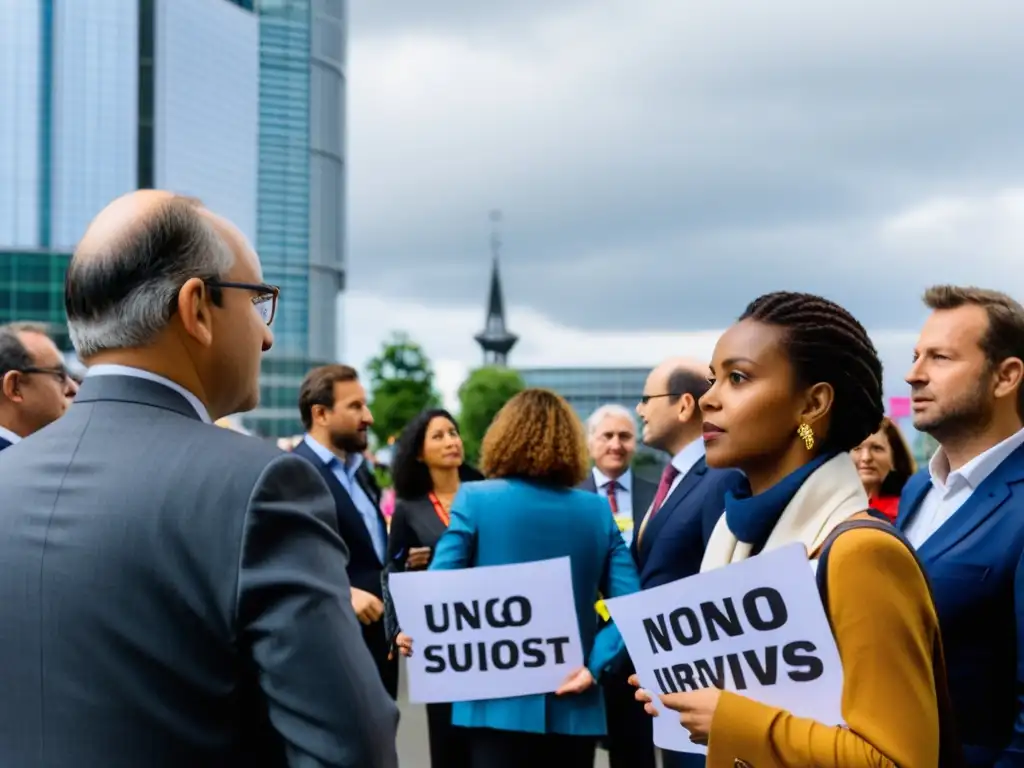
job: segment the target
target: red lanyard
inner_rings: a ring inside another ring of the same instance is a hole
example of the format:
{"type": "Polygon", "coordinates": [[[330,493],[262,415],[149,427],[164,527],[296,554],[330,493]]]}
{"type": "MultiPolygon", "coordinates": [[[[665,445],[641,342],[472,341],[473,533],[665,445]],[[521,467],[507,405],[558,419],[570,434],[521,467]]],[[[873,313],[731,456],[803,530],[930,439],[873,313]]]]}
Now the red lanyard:
{"type": "Polygon", "coordinates": [[[450,523],[450,514],[444,507],[435,493],[432,490],[428,495],[434,507],[436,513],[447,529],[450,523]]]}

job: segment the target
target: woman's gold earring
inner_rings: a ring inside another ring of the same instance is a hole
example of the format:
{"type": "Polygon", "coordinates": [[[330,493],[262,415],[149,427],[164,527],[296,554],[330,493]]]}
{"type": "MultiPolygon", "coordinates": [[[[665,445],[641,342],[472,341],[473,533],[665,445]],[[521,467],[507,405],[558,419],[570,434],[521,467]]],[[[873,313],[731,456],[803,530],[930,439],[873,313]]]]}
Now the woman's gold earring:
{"type": "Polygon", "coordinates": [[[797,433],[799,437],[803,440],[806,448],[809,452],[813,448],[815,440],[814,437],[814,432],[811,426],[806,423],[801,423],[798,428],[797,433]]]}

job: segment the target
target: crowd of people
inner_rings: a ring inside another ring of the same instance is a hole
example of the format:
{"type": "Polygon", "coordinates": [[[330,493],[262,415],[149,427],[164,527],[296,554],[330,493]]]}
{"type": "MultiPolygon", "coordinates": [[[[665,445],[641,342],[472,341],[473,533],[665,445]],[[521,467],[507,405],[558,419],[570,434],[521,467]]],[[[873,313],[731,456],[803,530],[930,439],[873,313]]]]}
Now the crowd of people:
{"type": "Polygon", "coordinates": [[[908,366],[914,425],[940,444],[927,467],[918,471],[898,427],[884,416],[882,364],[866,330],[847,310],[820,296],[778,291],[753,299],[720,337],[710,362],[671,357],[651,371],[634,412],[610,403],[582,423],[561,396],[531,388],[508,401],[485,435],[478,469],[466,465],[457,419],[443,408],[425,411],[409,424],[393,448],[394,509],[389,524],[366,452],[373,417],[356,370],[340,363],[309,372],[296,405],[306,433],[287,449],[213,424],[257,405],[261,355],[271,347],[279,290],[264,282],[258,257],[236,228],[194,199],[142,190],[112,202],[90,225],[71,260],[66,279],[67,329],[87,372],[79,387],[43,327],[19,323],[0,329],[0,655],[0,766],[320,766],[397,767],[399,656],[416,655],[417,639],[404,631],[388,585],[398,571],[469,569],[569,557],[584,664],[549,694],[428,705],[429,759],[433,768],[497,768],[541,762],[590,767],[602,747],[612,767],[654,768],[653,717],[674,717],[708,755],[663,752],[664,766],[1009,768],[1024,762],[1024,307],[997,290],[937,285],[924,294],[929,313],[908,366]],[[656,696],[639,687],[627,649],[602,602],[737,563],[797,542],[818,565],[821,596],[843,665],[842,728],[802,718],[734,691],[710,688],[656,696]],[[639,441],[668,458],[657,484],[638,476],[631,467],[639,441]]]}

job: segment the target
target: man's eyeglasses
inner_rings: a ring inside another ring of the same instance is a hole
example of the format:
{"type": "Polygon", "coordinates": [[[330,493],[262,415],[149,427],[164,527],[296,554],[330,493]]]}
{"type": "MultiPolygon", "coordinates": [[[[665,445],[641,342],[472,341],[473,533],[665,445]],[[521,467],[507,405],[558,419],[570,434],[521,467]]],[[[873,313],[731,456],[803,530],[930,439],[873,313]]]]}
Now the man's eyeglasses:
{"type": "Polygon", "coordinates": [[[23,374],[38,374],[54,376],[61,385],[66,385],[72,377],[69,371],[64,366],[44,367],[33,367],[28,367],[22,368],[18,371],[23,374]]]}
{"type": "Polygon", "coordinates": [[[640,403],[646,405],[650,400],[658,398],[671,397],[679,397],[679,395],[672,393],[666,393],[662,394],[650,395],[645,394],[640,397],[640,403]]]}
{"type": "Polygon", "coordinates": [[[280,289],[275,285],[211,280],[206,280],[205,284],[212,288],[223,288],[247,290],[254,292],[252,303],[263,321],[270,327],[275,315],[280,289]]]}

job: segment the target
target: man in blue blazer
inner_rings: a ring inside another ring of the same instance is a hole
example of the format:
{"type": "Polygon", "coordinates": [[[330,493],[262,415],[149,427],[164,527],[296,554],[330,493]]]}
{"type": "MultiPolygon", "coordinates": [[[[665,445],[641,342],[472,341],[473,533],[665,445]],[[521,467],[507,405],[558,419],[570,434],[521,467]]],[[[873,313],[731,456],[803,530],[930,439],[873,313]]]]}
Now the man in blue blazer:
{"type": "Polygon", "coordinates": [[[927,290],[924,301],[932,311],[922,330],[907,381],[911,385],[914,427],[935,437],[941,445],[926,469],[907,482],[901,498],[897,524],[916,547],[931,580],[939,619],[957,728],[971,768],[1008,768],[1024,765],[1024,471],[1024,388],[1024,308],[1005,294],[973,288],[939,286],[927,290]]]}
{"type": "Polygon", "coordinates": [[[390,652],[383,624],[382,575],[387,543],[387,524],[379,508],[380,490],[363,456],[368,440],[367,432],[373,421],[364,389],[354,369],[345,365],[328,365],[311,370],[300,387],[299,410],[307,435],[292,451],[309,461],[318,469],[335,499],[338,529],[349,550],[349,559],[346,570],[350,581],[353,607],[363,627],[363,637],[375,661],[385,687],[394,699],[398,695],[398,661],[390,652]]]}
{"type": "MultiPolygon", "coordinates": [[[[642,589],[647,589],[698,574],[710,534],[724,511],[724,495],[744,482],[742,474],[734,470],[710,469],[704,460],[703,422],[698,400],[707,391],[709,372],[706,364],[675,357],[653,369],[648,378],[637,411],[643,424],[643,443],[668,453],[672,458],[663,473],[654,499],[633,538],[631,550],[638,567],[642,589]]],[[[685,753],[663,752],[665,768],[691,768],[704,765],[704,757],[685,753]]]]}
{"type": "Polygon", "coordinates": [[[68,372],[61,354],[47,333],[46,327],[36,323],[13,323],[0,326],[0,452],[53,422],[64,413],[77,391],[77,383],[68,372]]]}

